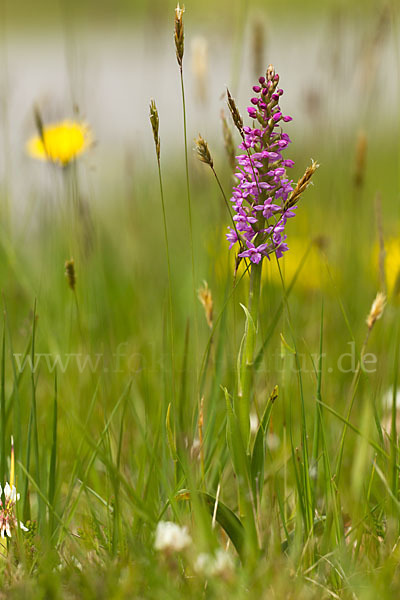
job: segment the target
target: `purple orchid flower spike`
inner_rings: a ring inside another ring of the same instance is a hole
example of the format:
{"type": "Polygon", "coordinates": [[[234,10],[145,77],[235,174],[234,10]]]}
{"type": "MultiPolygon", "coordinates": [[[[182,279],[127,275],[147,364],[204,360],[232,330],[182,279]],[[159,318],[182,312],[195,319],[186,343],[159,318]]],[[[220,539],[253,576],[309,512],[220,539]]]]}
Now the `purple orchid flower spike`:
{"type": "Polygon", "coordinates": [[[282,153],[291,142],[288,134],[282,131],[281,125],[293,119],[288,116],[284,116],[278,103],[284,91],[278,87],[279,77],[270,65],[265,78],[260,76],[259,83],[252,88],[256,95],[250,99],[252,106],[248,107],[248,114],[254,120],[253,127],[245,126],[242,130],[242,142],[239,147],[242,152],[236,156],[237,167],[236,176],[237,184],[233,189],[231,200],[233,206],[236,231],[229,226],[227,236],[231,248],[238,242],[241,247],[238,256],[242,258],[247,257],[253,263],[258,264],[265,256],[269,258],[274,252],[279,259],[288,248],[284,231],[288,219],[295,216],[295,207],[288,200],[293,191],[293,181],[287,177],[286,169],[294,167],[294,160],[283,158],[282,153]]]}

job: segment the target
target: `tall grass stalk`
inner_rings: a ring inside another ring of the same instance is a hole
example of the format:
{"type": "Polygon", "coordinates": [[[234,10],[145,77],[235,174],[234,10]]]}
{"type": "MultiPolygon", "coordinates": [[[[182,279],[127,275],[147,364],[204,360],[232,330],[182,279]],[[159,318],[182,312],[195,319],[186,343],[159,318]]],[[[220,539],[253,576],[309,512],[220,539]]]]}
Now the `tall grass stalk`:
{"type": "MultiPolygon", "coordinates": [[[[287,321],[289,328],[293,345],[293,353],[295,361],[300,396],[301,418],[301,441],[302,463],[300,463],[300,473],[297,475],[297,470],[295,457],[295,453],[292,446],[293,465],[296,473],[296,480],[303,511],[303,515],[305,534],[310,539],[313,534],[314,524],[314,519],[313,508],[314,504],[313,493],[310,475],[310,465],[308,443],[308,437],[306,413],[305,401],[303,389],[302,367],[300,363],[298,350],[289,307],[288,299],[281,267],[278,259],[275,253],[275,257],[281,283],[283,296],[286,310],[287,321]]],[[[292,421],[290,418],[289,427],[292,428],[292,421]]],[[[312,553],[308,559],[312,561],[312,553]]],[[[293,445],[293,438],[291,437],[292,443],[293,445]]]]}
{"type": "Polygon", "coordinates": [[[1,108],[2,134],[2,143],[4,162],[4,167],[2,176],[3,188],[2,211],[2,221],[4,232],[9,236],[11,229],[11,218],[10,185],[11,162],[10,127],[10,121],[9,116],[10,110],[9,106],[10,88],[8,49],[7,47],[8,23],[8,19],[6,2],[2,2],[0,6],[0,58],[2,87],[1,108]]]}
{"type": "Polygon", "coordinates": [[[169,311],[169,326],[170,346],[171,356],[172,378],[172,396],[174,400],[176,396],[175,383],[175,368],[174,345],[174,327],[173,312],[172,287],[171,266],[167,223],[163,185],[161,168],[160,147],[159,124],[159,117],[157,108],[153,99],[150,104],[150,119],[153,130],[157,163],[159,186],[162,209],[165,246],[166,250],[168,285],[169,311]]]}
{"type": "Polygon", "coordinates": [[[5,335],[6,323],[4,314],[3,325],[2,345],[1,364],[1,380],[0,403],[0,453],[1,451],[0,460],[0,481],[5,482],[6,464],[6,408],[5,385],[5,335]]]}
{"type": "MultiPolygon", "coordinates": [[[[35,301],[32,319],[31,363],[32,364],[31,379],[31,411],[32,419],[33,441],[33,448],[35,463],[35,477],[39,491],[41,489],[41,470],[39,448],[39,438],[37,413],[36,390],[35,371],[32,365],[35,365],[36,337],[36,320],[37,316],[36,309],[36,299],[35,301]]],[[[44,504],[41,496],[39,494],[38,501],[38,526],[41,527],[44,519],[44,504]]]]}
{"type": "MultiPolygon", "coordinates": [[[[182,104],[183,126],[184,151],[185,157],[186,192],[187,196],[188,220],[190,244],[191,262],[193,297],[194,320],[195,338],[195,367],[197,371],[198,345],[197,306],[196,279],[193,226],[192,213],[191,191],[190,187],[189,166],[187,136],[187,120],[186,103],[183,70],[184,42],[183,17],[184,9],[180,9],[178,4],[175,13],[175,40],[176,52],[179,69],[180,83],[182,104]]],[[[198,397],[198,402],[201,400],[198,397]]]]}
{"type": "Polygon", "coordinates": [[[363,369],[363,362],[371,332],[376,322],[376,320],[380,318],[383,312],[385,304],[385,299],[384,295],[378,293],[369,313],[367,320],[368,329],[363,342],[355,371],[352,380],[350,388],[350,392],[346,417],[342,430],[339,446],[339,450],[336,465],[335,476],[336,484],[338,484],[340,478],[344,451],[345,439],[348,425],[355,401],[360,380],[363,369]],[[378,299],[381,296],[383,300],[377,303],[378,299]]]}
{"type": "Polygon", "coordinates": [[[49,515],[49,532],[51,536],[54,532],[55,524],[54,520],[56,487],[57,471],[57,439],[58,417],[58,397],[57,376],[57,372],[56,370],[54,381],[54,393],[53,416],[53,425],[49,472],[48,487],[48,500],[49,504],[52,508],[49,515]]]}
{"type": "Polygon", "coordinates": [[[391,470],[392,474],[391,479],[391,488],[393,496],[396,500],[398,499],[399,485],[398,478],[399,480],[398,455],[399,455],[398,448],[398,433],[397,426],[398,408],[397,404],[398,384],[398,376],[400,365],[399,356],[400,358],[400,326],[398,322],[397,327],[397,331],[395,337],[396,343],[394,357],[394,371],[392,395],[391,418],[391,434],[390,438],[391,454],[391,470]]]}

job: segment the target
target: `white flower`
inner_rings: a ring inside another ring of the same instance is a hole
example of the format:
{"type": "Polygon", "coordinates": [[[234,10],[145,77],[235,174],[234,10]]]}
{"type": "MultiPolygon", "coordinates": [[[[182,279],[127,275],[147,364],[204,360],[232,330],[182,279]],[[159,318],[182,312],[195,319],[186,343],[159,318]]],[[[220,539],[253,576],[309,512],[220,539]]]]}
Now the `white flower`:
{"type": "Polygon", "coordinates": [[[16,502],[20,499],[20,495],[13,484],[11,487],[7,481],[4,488],[4,505],[1,499],[3,492],[3,490],[0,484],[0,535],[3,539],[6,536],[11,537],[12,529],[18,527],[24,531],[29,531],[22,522],[18,522],[15,516],[14,509],[16,502]]]}
{"type": "Polygon", "coordinates": [[[186,526],[182,527],[172,522],[160,521],[157,526],[155,536],[155,541],[154,546],[156,550],[167,552],[180,552],[191,544],[192,540],[189,534],[186,526]]]}
{"type": "Polygon", "coordinates": [[[218,549],[215,556],[214,569],[214,575],[221,576],[226,575],[233,570],[234,564],[231,555],[222,549],[218,549]]]}
{"type": "Polygon", "coordinates": [[[197,437],[193,441],[190,451],[191,457],[193,459],[199,458],[201,446],[200,441],[197,437]]]}
{"type": "Polygon", "coordinates": [[[251,413],[250,416],[250,430],[252,434],[253,434],[257,433],[259,425],[259,421],[258,417],[256,413],[251,413]]]}
{"type": "Polygon", "coordinates": [[[16,489],[14,485],[11,487],[7,481],[4,488],[4,494],[6,502],[7,503],[11,501],[15,505],[16,501],[20,499],[20,494],[18,493],[17,495],[16,489]]]}
{"type": "Polygon", "coordinates": [[[310,466],[309,471],[309,475],[312,480],[315,480],[317,478],[318,470],[317,472],[317,468],[314,464],[313,466],[310,466]]]}
{"type": "Polygon", "coordinates": [[[198,554],[194,567],[197,572],[209,577],[213,576],[227,578],[232,574],[234,568],[234,564],[231,556],[225,551],[219,548],[214,555],[205,553],[198,554]]]}

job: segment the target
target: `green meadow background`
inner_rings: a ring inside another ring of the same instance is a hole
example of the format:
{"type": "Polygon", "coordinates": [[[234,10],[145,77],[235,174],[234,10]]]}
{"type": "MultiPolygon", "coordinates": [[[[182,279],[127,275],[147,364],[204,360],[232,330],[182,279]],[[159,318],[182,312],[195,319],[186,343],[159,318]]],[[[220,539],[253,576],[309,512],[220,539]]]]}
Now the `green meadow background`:
{"type": "MultiPolygon", "coordinates": [[[[223,238],[230,219],[213,174],[195,155],[191,119],[201,112],[202,135],[207,139],[222,186],[229,198],[233,183],[216,105],[199,106],[190,101],[197,80],[184,59],[188,98],[189,168],[193,232],[190,238],[178,66],[165,87],[157,87],[157,74],[143,67],[144,77],[155,82],[152,95],[160,105],[170,92],[178,99],[169,113],[160,111],[161,163],[171,263],[171,308],[158,172],[147,108],[150,98],[142,98],[126,119],[127,139],[119,140],[109,112],[96,112],[95,146],[65,170],[27,158],[23,145],[34,129],[31,113],[13,112],[9,88],[29,79],[29,68],[10,73],[16,41],[24,39],[22,61],[29,65],[29,51],[55,35],[65,40],[65,60],[79,60],[80,43],[97,31],[105,54],[117,38],[139,30],[160,54],[173,56],[173,1],[3,2],[1,72],[0,277],[3,311],[0,375],[0,484],[9,479],[10,436],[14,435],[18,516],[29,528],[29,533],[15,532],[0,560],[1,594],[16,598],[245,598],[254,593],[261,598],[396,598],[400,591],[399,554],[398,433],[390,434],[397,417],[399,362],[400,259],[399,48],[399,12],[395,2],[303,2],[187,1],[184,17],[187,53],[195,27],[234,50],[225,56],[230,71],[213,75],[222,81],[208,90],[215,96],[232,84],[243,116],[252,93],[246,82],[254,80],[254,24],[261,21],[265,36],[260,52],[267,69],[273,29],[285,24],[285,36],[280,42],[294,60],[280,80],[293,122],[286,125],[293,142],[285,154],[296,162],[292,177],[297,180],[313,158],[321,164],[287,227],[289,251],[281,261],[284,288],[274,261],[264,260],[252,415],[260,417],[275,386],[279,389],[265,436],[264,492],[257,513],[263,544],[257,560],[241,560],[218,521],[215,528],[200,492],[216,496],[239,517],[238,490],[244,483],[235,473],[232,444],[227,442],[227,410],[223,387],[233,396],[237,389],[237,359],[246,319],[240,304],[248,305],[248,275],[240,270],[234,287],[234,255],[223,238]],[[327,36],[321,70],[329,73],[319,89],[306,64],[297,60],[302,28],[319,37],[321,29],[345,32],[343,46],[327,36]],[[158,520],[171,520],[188,527],[194,542],[182,555],[162,556],[154,550],[154,535],[158,520]],[[227,547],[234,566],[228,573],[207,578],[194,568],[198,553],[227,547]],[[378,290],[387,293],[387,306],[368,339],[369,368],[358,371],[359,355],[367,334],[366,319],[378,290]],[[315,524],[311,533],[304,530],[301,507],[305,446],[312,460],[307,476],[315,503],[315,524]],[[213,297],[213,329],[209,328],[197,293],[206,280],[213,297]],[[304,99],[290,105],[291,76],[304,71],[304,99]],[[76,266],[76,292],[69,289],[63,263],[73,257],[76,266]],[[199,451],[199,406],[203,397],[204,439],[199,451]],[[357,62],[347,51],[353,39],[360,43],[357,62]],[[191,501],[178,499],[182,489],[190,490],[191,501]],[[11,120],[13,114],[23,114],[24,123],[11,120]],[[340,473],[336,472],[340,451],[343,455],[340,473]]],[[[79,77],[70,77],[71,94],[53,111],[50,98],[45,99],[44,116],[83,114],[90,124],[91,93],[77,111],[71,99],[79,95],[79,77]]],[[[129,61],[146,61],[146,51],[124,62],[124,77],[130,78],[129,61]]],[[[213,73],[214,56],[210,52],[207,69],[213,73]]],[[[101,107],[103,99],[93,95],[92,101],[101,107]]],[[[90,76],[81,62],[78,73],[90,76]]],[[[235,145],[241,140],[232,127],[235,145]]]]}

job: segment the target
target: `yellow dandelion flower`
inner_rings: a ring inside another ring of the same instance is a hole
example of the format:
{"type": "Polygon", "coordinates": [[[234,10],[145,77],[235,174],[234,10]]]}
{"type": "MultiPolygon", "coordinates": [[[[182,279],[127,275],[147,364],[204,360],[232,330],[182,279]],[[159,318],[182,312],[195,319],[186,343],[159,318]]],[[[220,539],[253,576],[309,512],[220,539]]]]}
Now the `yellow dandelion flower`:
{"type": "Polygon", "coordinates": [[[67,165],[86,150],[92,143],[92,138],[91,131],[88,125],[84,123],[67,120],[47,125],[43,127],[42,135],[38,135],[31,138],[27,143],[27,152],[34,158],[60,164],[62,167],[67,165]]]}

